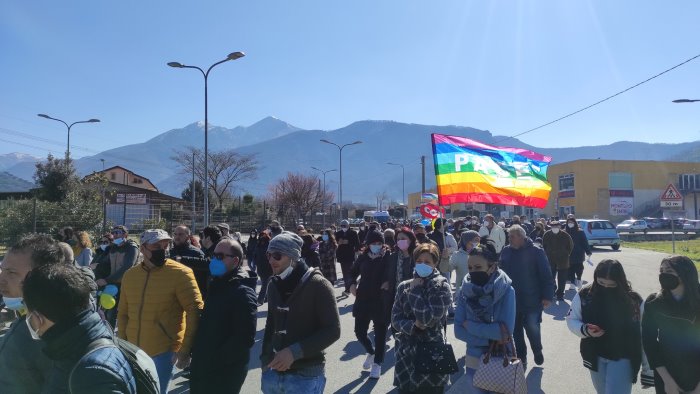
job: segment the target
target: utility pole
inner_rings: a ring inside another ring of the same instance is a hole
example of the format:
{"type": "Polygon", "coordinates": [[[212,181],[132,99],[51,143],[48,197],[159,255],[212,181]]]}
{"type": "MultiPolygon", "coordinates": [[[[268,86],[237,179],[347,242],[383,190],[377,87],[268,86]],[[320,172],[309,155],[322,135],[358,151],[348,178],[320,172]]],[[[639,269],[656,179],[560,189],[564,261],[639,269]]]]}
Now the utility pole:
{"type": "Polygon", "coordinates": [[[421,160],[422,176],[422,194],[426,193],[425,192],[425,156],[421,156],[421,160]]]}
{"type": "Polygon", "coordinates": [[[192,157],[192,182],[191,186],[192,200],[192,219],[191,232],[196,234],[196,197],[195,174],[195,153],[193,150],[192,157]]]}

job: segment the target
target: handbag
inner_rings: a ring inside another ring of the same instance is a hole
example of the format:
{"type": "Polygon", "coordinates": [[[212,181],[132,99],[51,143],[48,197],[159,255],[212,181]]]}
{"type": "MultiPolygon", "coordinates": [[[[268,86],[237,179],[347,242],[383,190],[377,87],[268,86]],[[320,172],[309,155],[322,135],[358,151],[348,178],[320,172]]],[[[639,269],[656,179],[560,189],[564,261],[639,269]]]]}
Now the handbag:
{"type": "Polygon", "coordinates": [[[444,342],[417,342],[414,364],[415,372],[423,374],[452,374],[460,370],[459,369],[451,344],[447,342],[446,335],[446,322],[443,322],[444,326],[444,342]]]}
{"type": "Polygon", "coordinates": [[[527,387],[523,365],[522,361],[518,358],[514,348],[512,339],[505,325],[506,324],[500,323],[502,341],[491,341],[488,352],[484,353],[481,358],[473,379],[473,385],[483,390],[491,392],[507,394],[527,394],[527,387]]]}

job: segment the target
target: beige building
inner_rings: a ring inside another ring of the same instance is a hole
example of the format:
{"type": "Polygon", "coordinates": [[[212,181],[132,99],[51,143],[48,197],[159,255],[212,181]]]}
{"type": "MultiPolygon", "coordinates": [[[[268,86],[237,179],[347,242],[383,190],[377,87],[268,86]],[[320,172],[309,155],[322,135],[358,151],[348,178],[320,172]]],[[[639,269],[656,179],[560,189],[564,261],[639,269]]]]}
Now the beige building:
{"type": "Polygon", "coordinates": [[[675,216],[697,219],[698,209],[696,191],[700,191],[700,163],[647,161],[605,160],[578,160],[550,166],[548,170],[548,180],[552,186],[549,202],[544,210],[544,214],[563,216],[571,212],[580,218],[590,218],[595,217],[609,219],[617,222],[631,217],[662,216],[668,217],[675,216]],[[676,214],[660,209],[660,197],[670,183],[676,186],[684,196],[683,212],[676,214]]]}

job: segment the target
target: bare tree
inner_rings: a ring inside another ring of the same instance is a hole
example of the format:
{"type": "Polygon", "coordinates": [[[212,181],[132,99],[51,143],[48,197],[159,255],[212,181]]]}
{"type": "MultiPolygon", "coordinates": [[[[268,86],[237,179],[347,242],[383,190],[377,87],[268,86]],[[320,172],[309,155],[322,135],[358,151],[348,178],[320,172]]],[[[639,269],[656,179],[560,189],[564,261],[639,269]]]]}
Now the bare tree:
{"type": "Polygon", "coordinates": [[[335,195],[331,192],[322,190],[320,186],[320,180],[318,176],[309,176],[290,172],[286,176],[270,187],[271,194],[275,196],[276,202],[283,215],[293,214],[297,218],[303,218],[312,213],[320,210],[323,205],[328,206],[332,203],[335,195]]]}
{"type": "Polygon", "coordinates": [[[377,210],[382,210],[384,201],[388,201],[389,199],[386,191],[381,191],[383,192],[377,192],[375,195],[377,202],[377,210]]]}
{"type": "Polygon", "coordinates": [[[222,209],[225,198],[231,195],[231,188],[235,183],[244,179],[256,179],[259,164],[253,155],[243,155],[232,150],[228,150],[216,152],[209,152],[208,174],[205,177],[204,170],[204,154],[200,149],[189,146],[182,150],[174,150],[175,154],[170,158],[179,164],[180,168],[180,173],[190,175],[194,172],[196,179],[207,179],[210,190],[216,196],[218,209],[222,209]]]}

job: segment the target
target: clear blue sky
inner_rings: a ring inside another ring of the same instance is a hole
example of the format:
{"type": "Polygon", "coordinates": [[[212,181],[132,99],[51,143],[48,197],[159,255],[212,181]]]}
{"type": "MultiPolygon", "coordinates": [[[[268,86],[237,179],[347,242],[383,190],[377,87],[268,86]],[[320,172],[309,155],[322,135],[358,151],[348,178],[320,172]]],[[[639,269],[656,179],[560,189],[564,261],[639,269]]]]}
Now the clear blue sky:
{"type": "MultiPolygon", "coordinates": [[[[456,0],[428,1],[387,0],[319,1],[81,1],[61,2],[43,0],[0,2],[0,153],[18,151],[43,156],[50,150],[61,155],[65,142],[65,126],[35,116],[40,112],[71,121],[99,117],[101,124],[76,126],[71,142],[94,151],[72,150],[76,157],[127,144],[141,142],[160,133],[203,119],[203,80],[195,71],[167,68],[168,60],[207,67],[233,51],[245,51],[247,57],[217,67],[210,76],[210,123],[227,127],[250,125],[269,114],[307,129],[334,129],[362,119],[384,119],[423,124],[470,126],[509,136],[551,120],[632,85],[700,52],[700,2],[695,0],[675,1],[478,1],[456,0]],[[17,132],[50,140],[38,140],[17,132]]],[[[682,142],[700,139],[700,104],[671,104],[676,98],[700,98],[700,58],[685,66],[587,112],[520,138],[529,144],[550,147],[602,144],[620,140],[655,142],[682,142]]]]}

